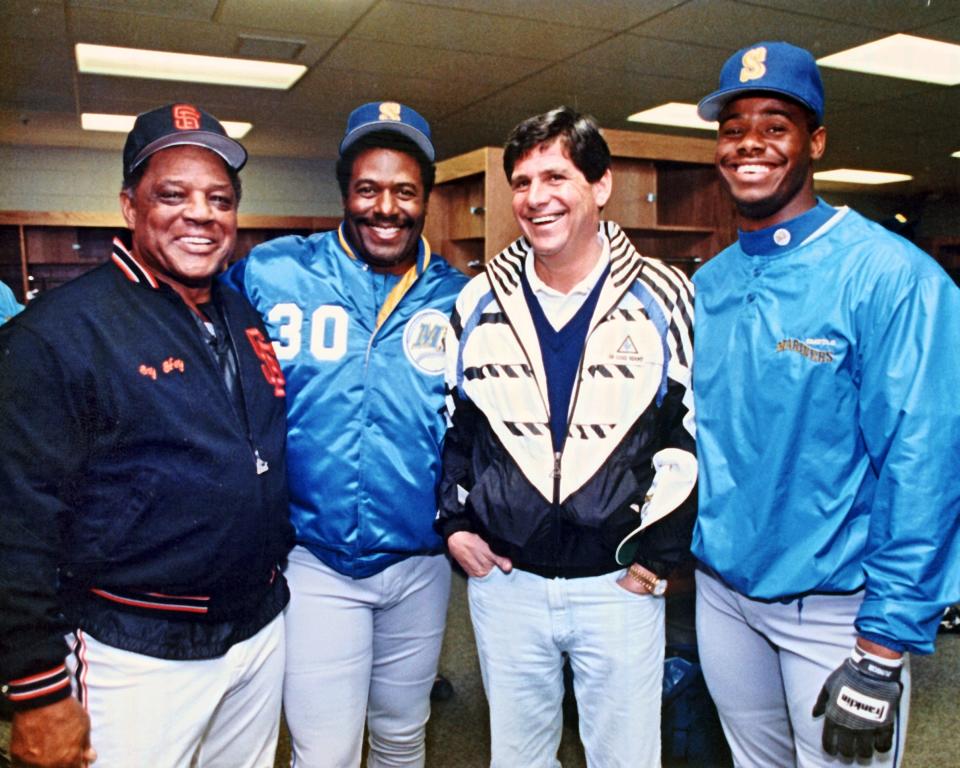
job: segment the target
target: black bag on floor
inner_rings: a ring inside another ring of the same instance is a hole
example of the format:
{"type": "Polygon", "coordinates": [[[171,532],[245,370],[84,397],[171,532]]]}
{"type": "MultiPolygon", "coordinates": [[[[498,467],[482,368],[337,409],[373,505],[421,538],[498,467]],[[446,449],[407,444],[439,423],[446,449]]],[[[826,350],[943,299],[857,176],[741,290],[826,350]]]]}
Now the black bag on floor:
{"type": "Polygon", "coordinates": [[[707,689],[695,647],[689,646],[667,645],[664,668],[661,728],[663,766],[688,766],[700,768],[728,768],[733,765],[716,709],[707,689]]]}

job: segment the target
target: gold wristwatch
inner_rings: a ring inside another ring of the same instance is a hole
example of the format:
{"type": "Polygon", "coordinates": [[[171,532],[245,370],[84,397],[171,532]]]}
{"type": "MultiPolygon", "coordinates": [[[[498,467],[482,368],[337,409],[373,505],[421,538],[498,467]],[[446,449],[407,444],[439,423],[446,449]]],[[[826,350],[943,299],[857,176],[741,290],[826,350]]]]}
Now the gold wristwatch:
{"type": "Polygon", "coordinates": [[[667,589],[668,583],[666,579],[659,577],[655,574],[637,563],[633,563],[628,570],[629,576],[635,581],[645,586],[648,592],[655,597],[660,597],[664,595],[667,589]]]}

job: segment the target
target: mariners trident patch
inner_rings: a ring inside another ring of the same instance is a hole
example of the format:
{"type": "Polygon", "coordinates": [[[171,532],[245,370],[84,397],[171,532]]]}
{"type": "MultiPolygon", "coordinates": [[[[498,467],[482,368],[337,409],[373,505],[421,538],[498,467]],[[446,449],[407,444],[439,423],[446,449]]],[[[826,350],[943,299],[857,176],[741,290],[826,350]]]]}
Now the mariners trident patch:
{"type": "Polygon", "coordinates": [[[404,352],[409,361],[420,371],[429,375],[438,375],[443,373],[445,361],[444,354],[444,336],[447,323],[447,315],[437,309],[426,309],[418,312],[409,320],[404,330],[403,343],[404,352]]]}

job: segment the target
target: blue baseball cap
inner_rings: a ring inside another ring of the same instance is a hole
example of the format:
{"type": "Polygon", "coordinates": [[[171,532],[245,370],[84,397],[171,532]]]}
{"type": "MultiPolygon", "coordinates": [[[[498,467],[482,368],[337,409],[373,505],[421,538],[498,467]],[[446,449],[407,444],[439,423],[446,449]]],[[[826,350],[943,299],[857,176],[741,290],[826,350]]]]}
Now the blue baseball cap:
{"type": "Polygon", "coordinates": [[[384,101],[367,103],[353,110],[348,118],[346,132],[340,144],[339,151],[342,156],[359,138],[376,131],[389,131],[397,133],[411,140],[417,147],[423,151],[429,161],[434,162],[435,152],[431,139],[431,133],[429,125],[425,119],[413,109],[394,101],[384,101]]]}
{"type": "Polygon", "coordinates": [[[790,98],[802,104],[815,114],[818,122],[823,122],[824,98],[823,87],[816,61],[809,51],[785,42],[761,42],[741,49],[727,60],[720,72],[719,88],[699,102],[698,113],[703,120],[715,121],[727,103],[748,92],[768,92],[790,98]]]}

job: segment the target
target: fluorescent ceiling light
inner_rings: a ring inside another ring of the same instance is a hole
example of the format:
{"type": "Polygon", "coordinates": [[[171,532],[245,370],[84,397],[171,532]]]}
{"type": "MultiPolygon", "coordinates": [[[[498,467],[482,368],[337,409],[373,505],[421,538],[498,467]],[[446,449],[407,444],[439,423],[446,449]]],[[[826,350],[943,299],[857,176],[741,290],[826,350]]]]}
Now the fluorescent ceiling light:
{"type": "Polygon", "coordinates": [[[718,129],[718,122],[703,121],[697,114],[696,105],[683,103],[671,102],[653,108],[632,114],[626,119],[629,121],[643,123],[692,128],[703,130],[714,131],[718,129]]]}
{"type": "Polygon", "coordinates": [[[956,158],[960,158],[960,151],[959,151],[952,153],[951,156],[956,158]]]}
{"type": "Polygon", "coordinates": [[[822,171],[814,173],[814,180],[819,181],[871,185],[885,184],[911,180],[913,176],[904,174],[842,168],[828,171],[822,171]]]}
{"type": "Polygon", "coordinates": [[[234,58],[219,57],[77,43],[75,47],[78,70],[82,73],[206,83],[276,89],[289,89],[308,69],[303,65],[234,58]]]}
{"type": "Polygon", "coordinates": [[[960,45],[902,34],[895,35],[818,59],[818,64],[827,67],[951,86],[960,84],[960,45]]]}
{"type": "MultiPolygon", "coordinates": [[[[85,130],[105,131],[109,132],[128,133],[133,127],[136,117],[131,115],[94,113],[81,113],[81,127],[85,130]]],[[[220,121],[229,136],[234,139],[241,139],[252,129],[252,122],[220,121]]]]}

